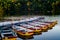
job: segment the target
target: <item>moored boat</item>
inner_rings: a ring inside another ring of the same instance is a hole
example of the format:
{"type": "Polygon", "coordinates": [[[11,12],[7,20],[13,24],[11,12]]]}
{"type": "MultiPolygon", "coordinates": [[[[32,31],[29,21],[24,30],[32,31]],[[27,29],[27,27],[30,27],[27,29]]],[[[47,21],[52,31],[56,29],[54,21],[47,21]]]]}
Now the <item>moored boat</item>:
{"type": "Polygon", "coordinates": [[[49,27],[54,27],[57,23],[57,21],[39,21],[45,23],[45,24],[49,24],[49,27]]]}
{"type": "Polygon", "coordinates": [[[48,28],[48,26],[47,25],[43,25],[35,23],[28,23],[31,25],[37,27],[39,27],[43,30],[47,30],[48,28]]]}
{"type": "Polygon", "coordinates": [[[34,30],[34,33],[41,33],[42,30],[41,27],[37,27],[32,25],[26,24],[19,24],[23,27],[31,30],[34,30]]]}
{"type": "Polygon", "coordinates": [[[52,28],[51,24],[50,23],[40,22],[34,22],[35,24],[44,25],[45,27],[52,28]]]}
{"type": "Polygon", "coordinates": [[[11,30],[2,30],[1,34],[2,38],[2,40],[16,40],[17,36],[14,31],[13,33],[11,30]]]}
{"type": "Polygon", "coordinates": [[[48,25],[49,29],[50,28],[54,27],[57,23],[57,21],[46,21],[36,20],[32,22],[37,23],[42,23],[48,25]]]}
{"type": "Polygon", "coordinates": [[[17,34],[23,37],[28,38],[33,37],[33,33],[34,35],[33,30],[27,29],[19,26],[13,25],[12,28],[17,34]]]}

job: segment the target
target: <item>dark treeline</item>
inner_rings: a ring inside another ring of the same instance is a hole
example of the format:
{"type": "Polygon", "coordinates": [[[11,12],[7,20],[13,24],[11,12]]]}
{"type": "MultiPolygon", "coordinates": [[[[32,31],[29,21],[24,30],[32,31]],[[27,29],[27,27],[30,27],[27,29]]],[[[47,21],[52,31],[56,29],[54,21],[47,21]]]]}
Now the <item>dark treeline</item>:
{"type": "Polygon", "coordinates": [[[59,9],[60,5],[60,1],[59,0],[55,1],[57,0],[1,0],[0,3],[0,7],[1,9],[0,10],[4,12],[0,12],[1,16],[3,14],[5,15],[3,16],[9,16],[14,15],[18,16],[19,15],[59,15],[60,13],[60,7],[59,9]],[[1,14],[1,13],[2,13],[2,14],[1,14]]]}

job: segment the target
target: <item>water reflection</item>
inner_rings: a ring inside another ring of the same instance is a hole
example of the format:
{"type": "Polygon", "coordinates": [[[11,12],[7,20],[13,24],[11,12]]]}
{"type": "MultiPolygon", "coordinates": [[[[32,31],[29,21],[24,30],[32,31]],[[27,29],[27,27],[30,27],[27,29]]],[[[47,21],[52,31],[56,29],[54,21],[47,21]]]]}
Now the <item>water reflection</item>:
{"type": "MultiPolygon", "coordinates": [[[[43,32],[34,34],[33,37],[30,38],[24,38],[25,37],[19,36],[19,38],[21,38],[22,40],[40,40],[40,39],[37,39],[40,38],[40,36],[43,37],[41,36],[43,33],[48,32],[48,30],[52,30],[53,28],[50,28],[50,29],[45,30],[43,32]],[[39,37],[37,38],[37,37],[39,37]]],[[[45,40],[45,38],[44,39],[42,38],[41,39],[45,40]]]]}
{"type": "Polygon", "coordinates": [[[46,20],[50,19],[51,20],[57,20],[58,22],[58,24],[52,28],[45,32],[42,32],[42,34],[36,35],[34,35],[32,39],[19,39],[22,40],[60,40],[60,16],[53,17],[51,16],[48,17],[47,15],[46,18],[47,16],[46,20]]]}
{"type": "Polygon", "coordinates": [[[60,17],[49,17],[49,19],[58,20],[58,24],[54,27],[52,28],[54,29],[48,30],[49,31],[41,34],[43,35],[34,36],[34,39],[32,40],[60,40],[60,30],[59,32],[60,28],[60,17]]]}
{"type": "Polygon", "coordinates": [[[19,38],[24,39],[33,39],[35,37],[31,36],[33,37],[27,37],[29,38],[26,37],[18,36],[19,38]]]}

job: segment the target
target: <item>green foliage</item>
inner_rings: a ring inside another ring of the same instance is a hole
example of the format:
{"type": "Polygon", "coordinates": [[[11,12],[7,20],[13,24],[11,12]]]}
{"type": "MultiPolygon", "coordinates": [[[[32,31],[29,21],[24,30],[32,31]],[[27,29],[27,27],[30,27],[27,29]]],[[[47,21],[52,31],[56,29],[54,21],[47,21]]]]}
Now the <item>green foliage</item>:
{"type": "Polygon", "coordinates": [[[34,14],[38,14],[38,15],[42,14],[47,15],[54,15],[59,12],[60,14],[59,10],[58,5],[60,2],[59,0],[58,1],[57,3],[56,0],[0,0],[0,5],[2,8],[4,12],[4,15],[10,16],[13,15],[28,15],[29,13],[32,14],[33,13],[34,14]],[[54,10],[57,9],[56,11],[54,10]],[[59,2],[59,3],[58,4],[58,2],[59,2]],[[56,7],[57,7],[57,8],[56,9],[56,7]],[[57,10],[58,10],[58,11],[57,12],[57,10]]]}
{"type": "Polygon", "coordinates": [[[3,8],[0,4],[0,20],[4,19],[3,18],[3,13],[4,15],[3,11],[3,8]]]}

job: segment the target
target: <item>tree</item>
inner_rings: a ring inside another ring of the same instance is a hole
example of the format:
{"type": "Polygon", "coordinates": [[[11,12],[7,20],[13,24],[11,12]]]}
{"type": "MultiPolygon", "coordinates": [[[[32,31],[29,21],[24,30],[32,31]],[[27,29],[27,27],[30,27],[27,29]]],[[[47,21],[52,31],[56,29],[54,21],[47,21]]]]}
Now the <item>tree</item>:
{"type": "Polygon", "coordinates": [[[0,20],[2,20],[4,16],[3,15],[4,13],[3,8],[0,4],[0,20]]]}

